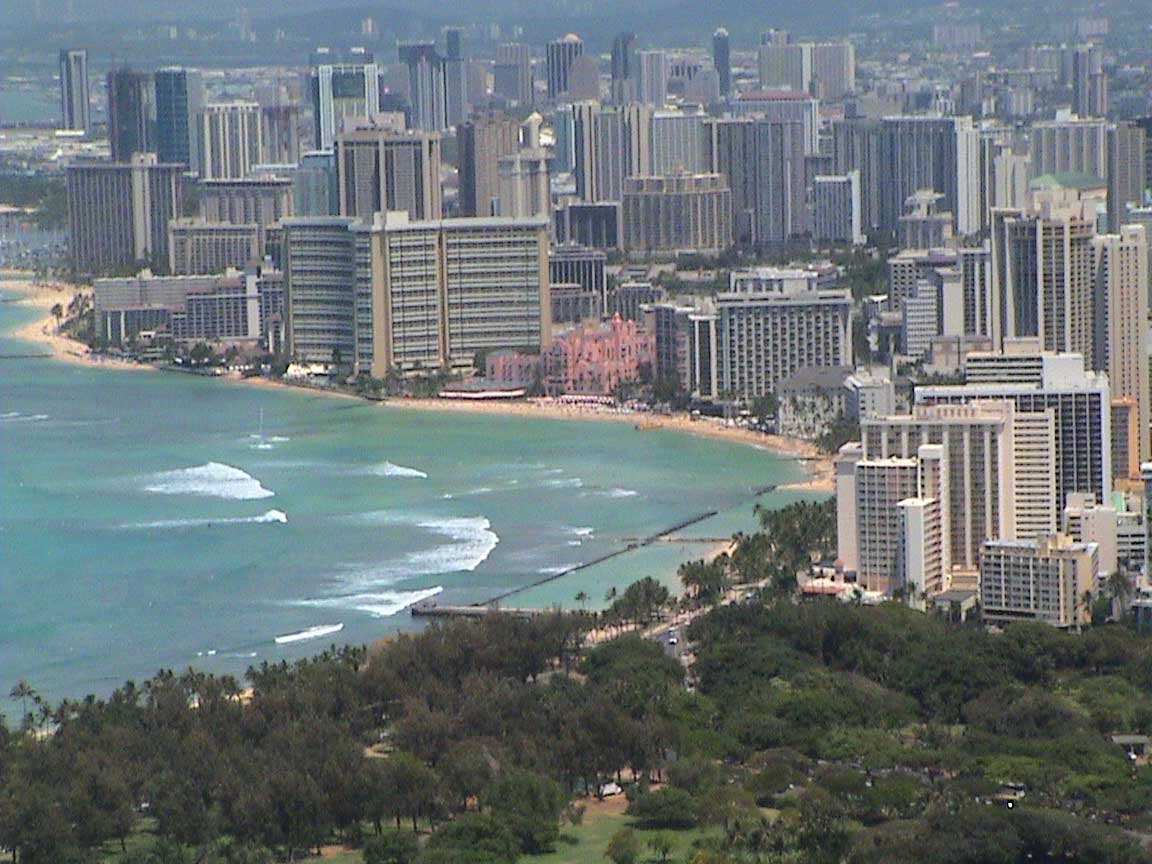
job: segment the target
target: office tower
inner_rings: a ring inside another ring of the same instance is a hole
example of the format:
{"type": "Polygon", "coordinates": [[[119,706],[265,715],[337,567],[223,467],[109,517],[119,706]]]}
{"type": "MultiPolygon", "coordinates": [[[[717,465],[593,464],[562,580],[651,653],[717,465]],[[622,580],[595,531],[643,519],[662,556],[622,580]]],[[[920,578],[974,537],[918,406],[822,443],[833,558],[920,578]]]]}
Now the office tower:
{"type": "Polygon", "coordinates": [[[977,233],[980,226],[980,145],[979,132],[968,117],[894,116],[879,121],[845,120],[833,124],[833,152],[835,171],[841,174],[853,169],[861,171],[861,191],[866,227],[895,232],[906,201],[919,190],[932,190],[943,195],[940,209],[953,214],[956,232],[960,234],[977,233]]]}
{"type": "Polygon", "coordinates": [[[1079,173],[1092,175],[1103,180],[1107,175],[1107,121],[1102,119],[1073,118],[1034,123],[1030,133],[1033,170],[1034,177],[1050,174],[1079,173]]]}
{"type": "Polygon", "coordinates": [[[604,252],[574,243],[564,243],[553,246],[549,256],[549,275],[551,284],[570,284],[579,285],[582,291],[595,295],[600,309],[606,313],[608,306],[608,285],[606,273],[607,257],[604,252]]]}
{"type": "Polygon", "coordinates": [[[583,54],[583,42],[577,35],[569,33],[562,38],[548,43],[546,50],[546,76],[548,97],[554,100],[569,90],[569,76],[572,65],[576,58],[583,54]]]}
{"type": "Polygon", "coordinates": [[[1107,134],[1107,178],[1108,185],[1107,198],[1109,231],[1118,232],[1126,220],[1128,206],[1139,206],[1143,204],[1147,179],[1145,169],[1146,133],[1139,125],[1125,122],[1110,125],[1107,134]]]}
{"type": "Polygon", "coordinates": [[[714,32],[712,53],[714,66],[718,76],[720,95],[726,98],[731,95],[731,73],[730,40],[728,32],[725,28],[719,28],[714,32]]]}
{"type": "Polygon", "coordinates": [[[1093,368],[1107,373],[1113,400],[1129,398],[1137,405],[1138,461],[1145,462],[1152,458],[1149,437],[1150,412],[1149,407],[1150,391],[1147,335],[1149,310],[1148,289],[1148,244],[1144,226],[1127,224],[1118,233],[1097,236],[1092,239],[1095,264],[1095,322],[1093,368]]]}
{"type": "Polygon", "coordinates": [[[964,307],[964,334],[970,336],[991,336],[993,320],[991,284],[991,254],[989,241],[985,240],[980,247],[961,248],[957,253],[963,287],[964,307]]]}
{"type": "Polygon", "coordinates": [[[551,199],[547,152],[541,147],[519,149],[516,153],[501,158],[498,163],[497,206],[495,215],[508,218],[526,219],[533,218],[551,219],[551,199]]]}
{"type": "Polygon", "coordinates": [[[293,197],[293,180],[287,177],[267,176],[255,176],[241,179],[217,179],[201,180],[198,185],[201,218],[211,223],[223,223],[239,225],[257,224],[265,229],[294,214],[293,197]]]}
{"type": "Polygon", "coordinates": [[[805,367],[850,365],[852,356],[851,310],[853,301],[848,290],[820,287],[818,272],[761,268],[753,270],[733,272],[730,276],[730,287],[716,296],[718,373],[721,389],[747,399],[773,392],[778,381],[805,367]]]}
{"type": "Polygon", "coordinates": [[[639,101],[644,104],[659,108],[664,106],[667,101],[669,72],[667,52],[656,50],[639,52],[640,72],[640,84],[639,101]]]}
{"type": "Polygon", "coordinates": [[[201,74],[197,71],[176,67],[165,67],[154,74],[156,105],[157,154],[161,162],[172,164],[182,164],[189,170],[200,170],[200,154],[199,115],[204,106],[204,88],[201,74]]]}
{"type": "Polygon", "coordinates": [[[992,323],[990,335],[997,348],[1008,338],[1037,337],[1044,351],[1080,353],[1087,358],[1093,357],[1093,333],[1094,259],[1092,240],[1095,233],[1094,199],[1075,190],[1053,188],[1037,193],[1034,206],[1024,211],[994,210],[992,214],[991,258],[992,274],[992,323]]]}
{"type": "Polygon", "coordinates": [[[310,76],[310,87],[314,124],[314,144],[317,149],[330,150],[334,147],[336,135],[342,132],[347,118],[363,119],[380,111],[380,94],[379,85],[380,67],[374,63],[351,63],[347,64],[323,64],[314,68],[310,76]]]}
{"type": "Polygon", "coordinates": [[[1077,46],[1071,53],[1072,66],[1071,70],[1073,97],[1072,102],[1072,111],[1080,117],[1105,117],[1108,113],[1108,80],[1103,68],[1102,48],[1097,45],[1077,46]]]}
{"type": "Polygon", "coordinates": [[[68,166],[66,177],[70,246],[73,267],[78,274],[107,275],[142,267],[150,267],[160,274],[168,270],[168,222],[182,214],[184,193],[182,177],[183,166],[160,164],[154,154],[138,154],[128,163],[79,163],[68,166]]]}
{"type": "Polygon", "coordinates": [[[708,133],[705,121],[708,117],[702,112],[691,113],[664,110],[653,112],[651,122],[651,171],[655,176],[680,172],[703,173],[709,169],[708,133]]]}
{"type": "Polygon", "coordinates": [[[493,74],[493,88],[496,95],[522,105],[531,105],[533,101],[533,78],[531,50],[528,45],[520,43],[505,43],[497,46],[493,74]]]}
{"type": "Polygon", "coordinates": [[[201,179],[240,179],[248,176],[253,165],[259,164],[262,153],[262,132],[260,106],[253,102],[232,102],[205,105],[198,116],[199,172],[201,179]]]}
{"type": "Polygon", "coordinates": [[[1090,622],[1090,612],[1081,601],[1085,594],[1096,589],[1100,573],[1098,545],[1094,543],[1078,543],[1063,534],[1028,541],[990,541],[984,546],[980,567],[980,597],[982,618],[988,622],[1006,623],[1023,620],[1036,620],[1064,629],[1090,622]]]}
{"type": "Polygon", "coordinates": [[[811,49],[811,74],[810,91],[818,98],[831,101],[841,100],[855,91],[855,71],[856,65],[854,44],[847,42],[815,43],[811,49]]]}
{"type": "Polygon", "coordinates": [[[330,151],[312,151],[303,154],[298,167],[292,173],[292,196],[294,213],[302,217],[336,215],[339,211],[339,185],[335,154],[330,151]]]}
{"type": "Polygon", "coordinates": [[[600,85],[600,63],[597,55],[583,54],[574,59],[569,69],[568,78],[568,89],[565,95],[566,99],[573,102],[585,100],[602,100],[602,95],[600,85]]]}
{"type": "Polygon", "coordinates": [[[112,161],[126,164],[137,153],[156,152],[156,97],[153,76],[147,73],[134,71],[125,67],[111,69],[107,76],[107,87],[109,138],[112,161]]]}
{"type": "Polygon", "coordinates": [[[445,27],[444,31],[445,47],[444,74],[445,81],[446,125],[455,127],[467,119],[470,109],[467,91],[467,61],[463,47],[463,30],[458,27],[445,27]]]}
{"type": "Polygon", "coordinates": [[[810,93],[812,74],[812,47],[810,43],[802,44],[793,42],[785,31],[771,31],[763,36],[757,55],[759,84],[762,88],[768,90],[786,89],[798,93],[810,93]]]}
{"type": "Polygon", "coordinates": [[[866,240],[862,227],[859,171],[850,171],[847,175],[817,176],[812,181],[813,218],[812,231],[813,239],[819,242],[841,244],[862,245],[866,240]]]}
{"type": "Polygon", "coordinates": [[[625,104],[637,101],[640,96],[640,78],[641,74],[640,61],[636,34],[629,32],[618,34],[613,42],[611,54],[611,78],[610,93],[611,101],[616,104],[625,104]]]}
{"type": "Polygon", "coordinates": [[[620,245],[620,204],[616,202],[599,202],[589,203],[573,199],[565,199],[554,210],[554,230],[556,241],[560,243],[570,242],[605,250],[619,249],[620,245]]]}
{"type": "Polygon", "coordinates": [[[952,238],[953,217],[951,213],[941,211],[939,205],[942,195],[931,190],[919,190],[905,201],[905,213],[898,220],[897,242],[901,249],[923,250],[941,248],[947,245],[952,238]]]}
{"type": "Polygon", "coordinates": [[[723,176],[715,173],[678,173],[661,176],[635,176],[624,179],[622,211],[623,248],[633,253],[652,254],[685,252],[706,255],[720,254],[732,246],[732,222],[731,193],[723,176]]]}
{"type": "Polygon", "coordinates": [[[822,124],[819,107],[819,101],[805,94],[753,92],[740,94],[731,106],[733,115],[740,117],[750,117],[775,122],[801,123],[804,128],[805,155],[812,156],[820,153],[820,132],[822,124]]]}
{"type": "Polygon", "coordinates": [[[398,50],[400,59],[407,67],[409,84],[409,99],[411,106],[410,128],[438,132],[448,128],[445,74],[445,60],[439,56],[434,43],[428,42],[400,43],[398,50]]]}
{"type": "Polygon", "coordinates": [[[300,118],[300,108],[298,104],[283,103],[260,106],[262,151],[260,164],[294,164],[299,162],[301,157],[300,118]]]}
{"type": "Polygon", "coordinates": [[[1009,353],[969,354],[966,360],[967,385],[930,385],[915,388],[916,404],[962,403],[987,399],[1012,400],[1018,412],[1034,413],[1052,409],[1056,424],[1056,507],[1062,510],[1071,492],[1091,492],[1102,502],[1110,499],[1112,486],[1111,423],[1111,392],[1107,378],[1085,370],[1084,358],[1075,354],[1042,354],[1030,349],[1026,340],[1012,346],[1009,353]]]}
{"type": "Polygon", "coordinates": [[[341,217],[315,217],[308,219],[288,219],[283,222],[284,236],[283,268],[285,279],[285,334],[288,355],[298,363],[340,366],[353,364],[356,358],[356,269],[355,238],[350,230],[353,220],[341,217]]]}
{"type": "Polygon", "coordinates": [[[515,119],[502,113],[477,114],[457,128],[457,142],[459,154],[459,206],[461,216],[494,216],[494,203],[498,195],[499,164],[501,159],[517,152],[519,148],[520,125],[515,119]]]}
{"type": "Polygon", "coordinates": [[[642,105],[602,106],[586,100],[570,107],[573,119],[574,169],[577,195],[587,202],[621,201],[624,178],[651,174],[651,108],[642,105]]]}
{"type": "Polygon", "coordinates": [[[59,56],[59,63],[61,98],[61,123],[63,129],[75,131],[87,132],[91,126],[90,109],[90,94],[87,50],[61,50],[59,56]]]}
{"type": "Polygon", "coordinates": [[[260,261],[263,256],[263,238],[260,226],[255,224],[241,225],[210,223],[198,218],[182,218],[169,221],[169,272],[174,275],[219,274],[230,268],[241,268],[254,261],[260,261]]]}
{"type": "Polygon", "coordinates": [[[339,182],[340,215],[370,221],[376,212],[405,211],[415,220],[439,219],[442,214],[440,177],[441,145],[439,135],[433,133],[361,127],[337,136],[336,152],[339,182]]]}
{"type": "Polygon", "coordinates": [[[803,124],[741,118],[710,121],[711,171],[723,174],[727,179],[732,194],[734,231],[738,244],[761,247],[784,242],[808,229],[804,156],[805,152],[803,124]]]}

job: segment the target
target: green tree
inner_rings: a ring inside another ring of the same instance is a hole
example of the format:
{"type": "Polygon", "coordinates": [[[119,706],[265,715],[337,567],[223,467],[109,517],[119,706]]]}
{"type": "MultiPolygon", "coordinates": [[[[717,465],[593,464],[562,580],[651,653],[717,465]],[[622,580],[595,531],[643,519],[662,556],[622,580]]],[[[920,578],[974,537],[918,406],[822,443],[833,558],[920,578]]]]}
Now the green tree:
{"type": "Polygon", "coordinates": [[[529,854],[538,854],[552,850],[559,836],[559,817],[568,801],[558,784],[549,778],[523,770],[512,770],[500,776],[484,790],[481,796],[482,805],[513,833],[522,851],[529,854]]]}
{"type": "Polygon", "coordinates": [[[365,843],[363,849],[364,864],[415,864],[419,854],[419,844],[416,836],[408,832],[386,831],[378,836],[370,837],[365,843]]]}
{"type": "Polygon", "coordinates": [[[622,828],[613,834],[603,855],[614,864],[635,864],[639,858],[641,853],[640,841],[635,831],[630,828],[622,828]]]}

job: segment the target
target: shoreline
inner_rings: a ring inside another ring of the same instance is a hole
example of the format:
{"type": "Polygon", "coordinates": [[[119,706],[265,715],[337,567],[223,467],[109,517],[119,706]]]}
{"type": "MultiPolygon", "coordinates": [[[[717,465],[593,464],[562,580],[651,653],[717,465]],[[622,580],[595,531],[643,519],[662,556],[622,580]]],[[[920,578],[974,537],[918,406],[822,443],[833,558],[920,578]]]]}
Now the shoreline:
{"type": "MultiPolygon", "coordinates": [[[[429,412],[456,413],[572,421],[596,421],[632,424],[639,431],[669,431],[751,446],[797,461],[807,474],[807,479],[779,485],[777,490],[832,494],[834,490],[834,469],[832,457],[819,451],[812,442],[761,433],[702,417],[694,419],[685,414],[667,415],[618,409],[613,410],[562,403],[554,399],[540,398],[511,402],[487,402],[438,398],[415,398],[401,397],[377,403],[380,407],[429,412]]],[[[54,359],[74,365],[135,371],[160,371],[154,366],[93,354],[88,347],[59,332],[53,315],[46,315],[15,329],[10,335],[46,348],[54,359]]],[[[15,302],[47,313],[56,302],[65,305],[78,293],[87,293],[84,289],[54,281],[35,282],[30,274],[7,270],[0,272],[0,288],[21,295],[15,302]]],[[[219,380],[266,388],[281,388],[320,396],[367,401],[351,393],[288,384],[259,377],[246,378],[232,374],[220,376],[219,380]]]]}

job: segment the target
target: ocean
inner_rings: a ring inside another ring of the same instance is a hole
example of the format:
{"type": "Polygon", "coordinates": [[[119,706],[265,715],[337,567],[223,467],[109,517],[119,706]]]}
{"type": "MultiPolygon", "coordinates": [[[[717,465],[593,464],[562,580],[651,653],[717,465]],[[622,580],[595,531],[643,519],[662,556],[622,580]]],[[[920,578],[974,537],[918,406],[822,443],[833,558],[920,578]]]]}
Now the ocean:
{"type": "MultiPolygon", "coordinates": [[[[127,679],[141,680],[165,668],[240,674],[250,665],[306,656],[334,642],[360,644],[423,625],[408,610],[418,600],[473,604],[517,589],[713,510],[719,514],[679,533],[685,542],[653,544],[507,597],[505,606],[574,606],[577,593],[586,592],[588,608],[603,606],[605,593],[649,574],[673,584],[676,565],[709,549],[703,540],[753,528],[755,500],[773,507],[804,496],[756,491],[804,476],[798,463],[753,447],[663,431],[638,431],[628,424],[420,412],[290,390],[257,387],[172,373],[85,368],[46,359],[11,359],[35,347],[0,335],[0,605],[0,693],[24,678],[49,698],[104,695],[127,679]]],[[[36,316],[35,310],[2,301],[0,333],[36,316]]]]}

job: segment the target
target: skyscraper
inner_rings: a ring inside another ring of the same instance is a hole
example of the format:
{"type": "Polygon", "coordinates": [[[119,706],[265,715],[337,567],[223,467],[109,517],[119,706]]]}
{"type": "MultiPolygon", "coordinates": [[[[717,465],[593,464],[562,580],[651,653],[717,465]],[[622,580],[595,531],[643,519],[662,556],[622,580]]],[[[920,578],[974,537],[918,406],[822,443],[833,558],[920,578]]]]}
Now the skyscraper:
{"type": "Polygon", "coordinates": [[[462,216],[493,216],[493,202],[498,196],[499,163],[501,159],[516,153],[519,147],[520,126],[515,119],[502,113],[476,114],[457,129],[459,157],[459,192],[460,212],[462,216]]]}
{"type": "Polygon", "coordinates": [[[446,129],[449,125],[447,113],[448,109],[445,74],[446,62],[437,52],[435,43],[429,42],[400,43],[399,50],[400,60],[408,67],[409,95],[411,107],[410,127],[415,129],[438,132],[446,129]]]}
{"type": "Polygon", "coordinates": [[[514,101],[522,105],[531,105],[533,101],[533,78],[531,50],[528,45],[521,43],[506,43],[497,46],[493,74],[493,85],[495,94],[509,100],[514,101]]]}
{"type": "Polygon", "coordinates": [[[639,101],[644,104],[659,108],[664,106],[667,101],[669,72],[668,58],[666,52],[659,50],[639,51],[640,69],[640,86],[639,101]]]}
{"type": "Polygon", "coordinates": [[[547,44],[546,53],[547,96],[551,99],[555,99],[569,90],[569,74],[575,59],[583,54],[584,43],[577,35],[570,33],[547,44]]]}
{"type": "Polygon", "coordinates": [[[1108,374],[1113,399],[1132,398],[1137,406],[1140,463],[1152,458],[1149,436],[1150,411],[1149,368],[1147,352],[1148,287],[1148,245],[1144,225],[1126,225],[1116,234],[1095,236],[1092,241],[1095,254],[1095,323],[1093,368],[1108,374]]]}
{"type": "Polygon", "coordinates": [[[445,51],[444,71],[445,83],[446,125],[455,127],[466,120],[470,112],[467,89],[467,59],[464,53],[463,38],[463,30],[459,27],[444,27],[445,51]]]}
{"type": "Polygon", "coordinates": [[[636,34],[629,32],[625,32],[616,36],[613,42],[611,54],[611,100],[617,104],[624,104],[637,100],[639,91],[640,62],[638,52],[636,34]]]}
{"type": "Polygon", "coordinates": [[[90,95],[87,50],[61,50],[59,56],[61,99],[61,120],[63,129],[85,132],[90,128],[90,95]]]}
{"type": "Polygon", "coordinates": [[[334,145],[336,135],[343,130],[346,118],[366,118],[380,111],[379,82],[379,67],[374,63],[356,63],[352,64],[323,64],[314,68],[310,77],[310,85],[314,122],[314,141],[318,149],[331,149],[334,145]]]}
{"type": "Polygon", "coordinates": [[[136,153],[156,152],[156,108],[154,79],[151,74],[134,71],[124,66],[110,70],[107,76],[107,85],[110,147],[113,161],[125,163],[136,153]]]}
{"type": "Polygon", "coordinates": [[[239,179],[248,176],[252,166],[260,163],[262,152],[262,130],[260,106],[253,102],[231,102],[205,105],[198,116],[199,172],[201,179],[239,179]]]}
{"type": "Polygon", "coordinates": [[[718,76],[721,96],[726,98],[731,95],[731,74],[730,41],[728,31],[723,28],[718,28],[713,35],[713,62],[718,76]]]}
{"type": "Polygon", "coordinates": [[[109,275],[143,266],[150,267],[160,274],[166,272],[169,264],[168,243],[168,222],[183,213],[183,165],[160,165],[154,154],[138,154],[128,163],[99,162],[74,164],[68,167],[66,177],[70,244],[73,267],[78,273],[90,275],[109,275]]]}
{"type": "Polygon", "coordinates": [[[157,118],[157,153],[161,162],[184,165],[191,170],[198,170],[200,165],[198,116],[204,105],[204,91],[202,78],[199,72],[178,67],[167,67],[157,71],[154,76],[157,118]]]}
{"type": "Polygon", "coordinates": [[[437,133],[370,128],[359,128],[342,133],[337,140],[337,156],[339,179],[341,215],[368,221],[378,212],[405,211],[415,220],[439,219],[441,215],[440,167],[441,163],[440,138],[437,133]]]}
{"type": "Polygon", "coordinates": [[[1082,45],[1072,49],[1071,61],[1071,72],[1073,96],[1072,105],[1074,113],[1083,118],[1104,117],[1108,114],[1108,80],[1103,68],[1102,48],[1097,45],[1082,45]]]}

